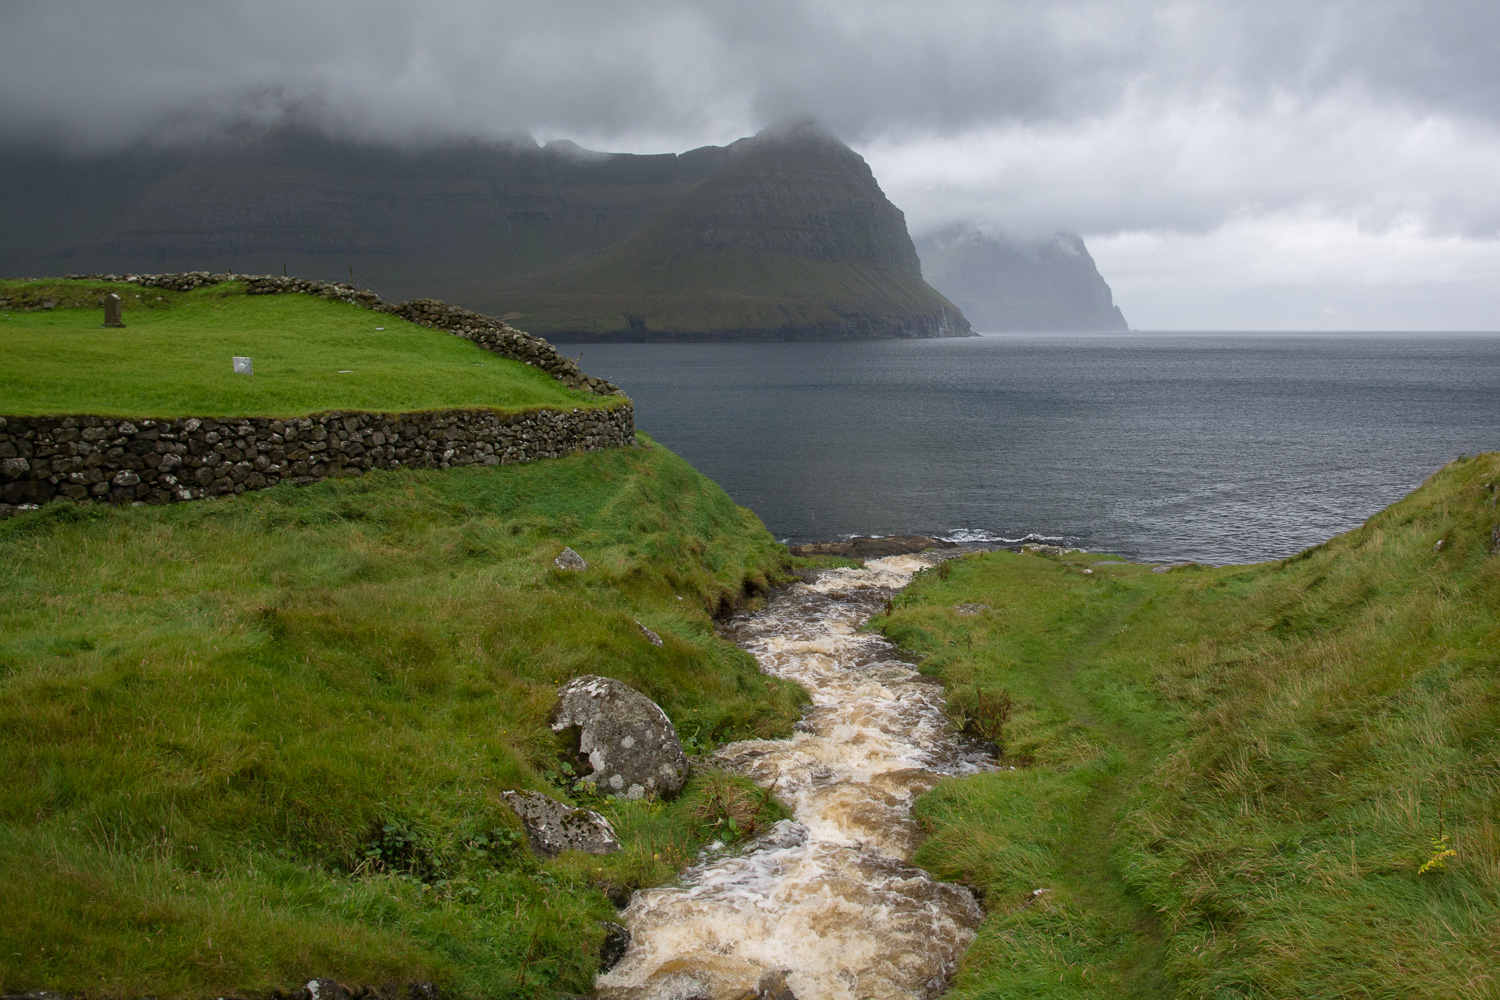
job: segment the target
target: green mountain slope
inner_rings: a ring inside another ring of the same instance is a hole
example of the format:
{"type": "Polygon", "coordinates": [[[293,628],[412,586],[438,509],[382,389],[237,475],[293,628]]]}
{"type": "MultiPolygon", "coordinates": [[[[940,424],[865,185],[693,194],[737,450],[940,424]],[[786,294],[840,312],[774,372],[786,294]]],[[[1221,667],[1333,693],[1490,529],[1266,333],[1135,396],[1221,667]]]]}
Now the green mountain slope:
{"type": "Polygon", "coordinates": [[[192,148],[144,148],[86,159],[17,148],[0,153],[0,274],[165,271],[199,268],[348,279],[369,285],[389,300],[429,295],[511,319],[537,334],[585,339],[954,336],[970,332],[960,312],[924,282],[901,213],[885,199],[866,164],[842,143],[808,126],[772,130],[725,147],[651,156],[593,153],[563,141],[539,148],[529,140],[410,149],[364,145],[291,130],[192,148]]]}
{"type": "Polygon", "coordinates": [[[944,877],[965,879],[983,890],[988,917],[955,985],[954,997],[1155,998],[1494,997],[1500,918],[1500,453],[1456,461],[1362,527],[1284,561],[1254,566],[1186,567],[1163,573],[1093,555],[995,554],[951,563],[918,582],[883,625],[891,636],[930,655],[923,667],[946,680],[959,720],[1003,746],[1002,770],[946,783],[919,804],[932,835],[917,859],[944,877]]]}

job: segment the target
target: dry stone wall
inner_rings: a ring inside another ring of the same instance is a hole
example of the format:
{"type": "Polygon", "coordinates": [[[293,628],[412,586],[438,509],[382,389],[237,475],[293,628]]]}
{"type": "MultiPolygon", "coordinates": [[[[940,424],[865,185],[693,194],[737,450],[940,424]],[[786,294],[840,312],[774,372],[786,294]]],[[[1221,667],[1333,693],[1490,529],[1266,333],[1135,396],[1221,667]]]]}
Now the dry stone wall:
{"type": "Polygon", "coordinates": [[[427,298],[393,305],[356,286],[276,276],[249,276],[201,271],[170,274],[70,274],[65,277],[183,291],[230,281],[244,281],[248,294],[309,294],[362,306],[469,339],[490,352],[537,367],[570,387],[621,398],[604,407],[566,410],[540,409],[507,415],[483,408],[407,413],[337,411],[296,418],[224,418],[126,419],[98,416],[0,417],[0,517],[55,500],[158,504],[236,494],[289,480],[299,484],[376,469],[435,468],[516,463],[634,444],[633,406],[615,384],[587,375],[549,343],[487,316],[427,298]]]}
{"type": "Polygon", "coordinates": [[[607,408],[528,411],[511,415],[478,408],[408,413],[332,412],[300,418],[197,418],[127,420],[95,416],[0,418],[0,517],[63,497],[80,501],[165,503],[227,495],[273,486],[287,479],[299,484],[376,469],[436,468],[517,463],[634,443],[633,409],[627,401],[607,408]]]}

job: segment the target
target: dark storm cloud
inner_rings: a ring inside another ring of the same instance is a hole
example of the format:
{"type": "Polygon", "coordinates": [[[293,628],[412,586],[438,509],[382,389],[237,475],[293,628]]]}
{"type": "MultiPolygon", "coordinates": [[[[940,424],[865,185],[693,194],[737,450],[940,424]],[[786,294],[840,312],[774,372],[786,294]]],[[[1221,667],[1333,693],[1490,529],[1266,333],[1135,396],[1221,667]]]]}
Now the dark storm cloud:
{"type": "Polygon", "coordinates": [[[622,152],[676,150],[732,140],[781,119],[815,117],[863,153],[915,231],[959,220],[1028,232],[1064,227],[1085,233],[1108,272],[1127,276],[1116,289],[1129,317],[1147,325],[1193,325],[1212,302],[1240,302],[1237,325],[1298,325],[1315,312],[1333,324],[1411,325],[1381,312],[1380,295],[1395,287],[1402,303],[1432,302],[1450,311],[1435,322],[1457,328],[1500,323],[1500,2],[1493,0],[920,0],[706,0],[702,2],[317,2],[84,4],[0,1],[0,126],[9,141],[38,141],[79,149],[201,137],[255,123],[300,122],[337,134],[408,143],[524,132],[622,152]],[[1338,312],[1354,301],[1377,303],[1358,320],[1338,312]],[[1266,303],[1280,310],[1258,321],[1243,312],[1266,303]]]}
{"type": "Polygon", "coordinates": [[[1005,121],[1065,121],[1104,114],[1127,98],[1166,100],[1209,90],[1251,105],[1288,93],[1308,98],[1351,86],[1404,106],[1495,121],[1500,105],[1496,67],[1500,5],[1484,2],[1193,3],[1069,0],[892,3],[875,0],[665,3],[432,3],[82,4],[53,1],[0,7],[0,119],[8,129],[70,142],[124,142],[168,125],[176,130],[294,114],[334,129],[383,136],[492,134],[520,127],[609,138],[717,139],[789,116],[814,116],[853,142],[891,133],[947,133],[1005,121]]]}

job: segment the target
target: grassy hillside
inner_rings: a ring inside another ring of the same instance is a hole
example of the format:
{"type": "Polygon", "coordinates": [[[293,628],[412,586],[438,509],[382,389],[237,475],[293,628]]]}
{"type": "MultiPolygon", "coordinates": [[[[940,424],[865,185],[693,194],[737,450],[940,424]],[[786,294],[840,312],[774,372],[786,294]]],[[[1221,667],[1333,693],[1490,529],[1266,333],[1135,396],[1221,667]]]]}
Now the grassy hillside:
{"type": "Polygon", "coordinates": [[[924,668],[945,679],[961,718],[1002,744],[1005,770],[947,783],[921,802],[921,816],[933,832],[918,860],[945,877],[967,879],[983,890],[989,916],[956,984],[955,996],[1200,998],[1495,997],[1500,935],[1500,513],[1500,453],[1452,463],[1414,494],[1347,534],[1278,564],[1158,571],[1081,554],[1061,558],[1003,553],[965,559],[924,576],[882,625],[896,639],[927,654],[924,668]]]}
{"type": "Polygon", "coordinates": [[[564,408],[610,405],[604,398],[569,389],[536,368],[494,355],[461,338],[350,304],[303,295],[246,295],[238,282],[183,293],[87,281],[0,282],[0,377],[0,413],[16,415],[79,413],[127,416],[293,416],[334,409],[405,411],[458,407],[482,407],[510,411],[542,406],[564,408]],[[112,290],[123,297],[125,329],[102,329],[102,296],[112,290]],[[252,357],[253,376],[232,373],[232,356],[252,357]]]}
{"type": "Polygon", "coordinates": [[[0,882],[5,888],[0,941],[0,993],[39,988],[86,997],[263,995],[325,974],[353,984],[432,979],[458,997],[543,996],[589,988],[610,905],[605,891],[667,881],[709,837],[744,829],[776,808],[733,779],[697,776],[672,804],[595,802],[622,834],[622,854],[537,862],[524,847],[501,791],[528,787],[565,795],[547,715],[560,681],[595,671],[624,680],[660,702],[695,752],[731,738],[788,732],[802,693],[759,674],[751,657],[714,636],[710,615],[779,572],[786,556],[757,520],[667,450],[648,445],[526,465],[369,475],[297,489],[282,487],[229,500],[140,508],[51,506],[0,524],[0,882]],[[551,565],[565,543],[593,565],[573,575],[551,565]],[[660,649],[646,642],[637,619],[663,637],[660,649]]]}

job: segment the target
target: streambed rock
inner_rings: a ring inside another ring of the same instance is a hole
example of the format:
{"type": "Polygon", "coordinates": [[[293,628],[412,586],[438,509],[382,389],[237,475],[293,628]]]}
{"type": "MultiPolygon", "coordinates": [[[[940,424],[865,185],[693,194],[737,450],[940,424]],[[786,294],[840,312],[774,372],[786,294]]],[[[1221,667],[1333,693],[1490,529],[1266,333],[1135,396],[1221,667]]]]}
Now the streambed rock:
{"type": "Polygon", "coordinates": [[[521,818],[534,852],[551,857],[570,849],[592,854],[609,854],[620,849],[617,835],[606,818],[595,812],[563,803],[538,792],[526,791],[506,791],[502,794],[512,809],[521,818]]]}
{"type": "Polygon", "coordinates": [[[578,755],[589,762],[593,771],[586,777],[597,785],[598,792],[635,800],[651,794],[668,799],[680,791],[687,776],[687,759],[675,730],[664,711],[650,699],[617,680],[594,675],[586,675],[572,679],[560,687],[552,718],[554,732],[578,727],[578,755]]]}
{"type": "Polygon", "coordinates": [[[623,925],[610,921],[602,921],[605,933],[600,952],[599,972],[609,972],[627,953],[631,939],[630,930],[623,925]]]}

